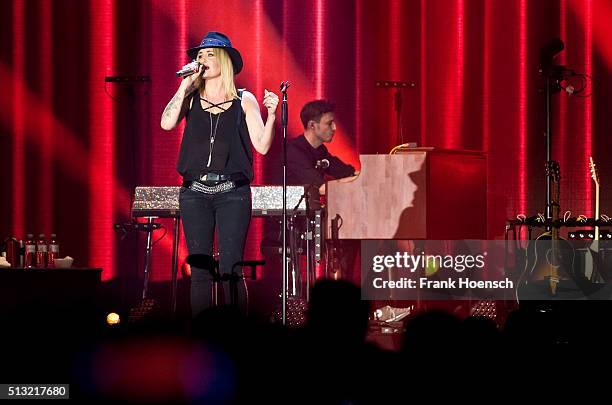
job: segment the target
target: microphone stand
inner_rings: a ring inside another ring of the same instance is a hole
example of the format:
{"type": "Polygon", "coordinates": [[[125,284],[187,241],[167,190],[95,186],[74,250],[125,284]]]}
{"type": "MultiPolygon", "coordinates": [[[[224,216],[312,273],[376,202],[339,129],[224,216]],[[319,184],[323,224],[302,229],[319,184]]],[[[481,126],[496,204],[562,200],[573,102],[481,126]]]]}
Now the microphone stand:
{"type": "MultiPolygon", "coordinates": [[[[546,120],[545,124],[546,130],[546,157],[547,165],[551,163],[552,159],[552,146],[551,123],[551,101],[553,89],[551,88],[553,81],[549,73],[546,71],[545,84],[546,87],[545,92],[545,112],[546,120]]],[[[549,169],[546,173],[546,201],[545,214],[547,220],[553,220],[552,211],[552,195],[551,195],[553,179],[549,169]]],[[[546,227],[547,231],[552,232],[552,227],[546,227]]],[[[556,201],[557,205],[560,202],[556,201]]]]}
{"type": "MultiPolygon", "coordinates": [[[[564,43],[559,39],[554,39],[541,48],[539,56],[540,60],[539,72],[544,76],[545,92],[545,123],[546,161],[547,169],[552,160],[552,146],[551,119],[552,113],[551,104],[552,94],[560,91],[560,83],[564,66],[554,65],[553,60],[556,55],[564,49],[564,43]]],[[[551,170],[547,170],[546,177],[546,195],[545,218],[547,220],[552,221],[552,205],[553,203],[551,194],[553,181],[551,170]]],[[[546,230],[552,233],[552,227],[547,226],[546,230]]]]}
{"type": "Polygon", "coordinates": [[[375,87],[388,88],[395,88],[396,90],[394,96],[394,109],[396,113],[397,137],[396,141],[398,145],[404,144],[404,138],[402,120],[402,88],[416,88],[416,82],[397,81],[379,80],[375,80],[375,87]]]}
{"type": "Polygon", "coordinates": [[[404,139],[402,123],[401,116],[402,118],[402,95],[401,88],[398,88],[395,93],[394,98],[394,108],[396,112],[396,123],[398,130],[397,140],[397,144],[400,145],[404,143],[404,139]]]}
{"type": "Polygon", "coordinates": [[[280,86],[280,90],[282,93],[282,102],[281,123],[283,131],[283,182],[282,187],[283,193],[282,222],[282,295],[282,324],[286,325],[287,288],[287,278],[288,274],[287,259],[286,233],[287,221],[287,203],[286,199],[287,185],[286,173],[287,163],[287,133],[288,115],[287,92],[289,85],[289,81],[283,81],[280,86]]]}

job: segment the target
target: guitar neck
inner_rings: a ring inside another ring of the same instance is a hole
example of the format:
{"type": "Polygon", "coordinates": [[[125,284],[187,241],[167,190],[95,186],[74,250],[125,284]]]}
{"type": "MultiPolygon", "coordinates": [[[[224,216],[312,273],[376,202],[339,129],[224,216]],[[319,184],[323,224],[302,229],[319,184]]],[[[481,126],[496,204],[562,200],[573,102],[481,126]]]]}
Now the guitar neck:
{"type": "MultiPolygon", "coordinates": [[[[596,184],[595,195],[595,221],[599,221],[600,217],[600,188],[599,184],[596,184]]],[[[596,225],[594,229],[594,238],[595,240],[599,240],[599,226],[596,225]]]]}
{"type": "Polygon", "coordinates": [[[592,156],[589,159],[589,167],[591,175],[595,185],[595,213],[594,217],[596,224],[594,227],[594,240],[599,240],[599,227],[596,222],[600,220],[600,182],[595,163],[592,156]]]}
{"type": "MultiPolygon", "coordinates": [[[[559,204],[560,194],[559,185],[557,181],[554,181],[553,184],[552,194],[553,198],[551,210],[551,213],[553,222],[557,222],[559,219],[559,212],[560,202],[559,204]]],[[[559,228],[555,226],[551,226],[551,239],[556,240],[559,238],[559,228]]]]}

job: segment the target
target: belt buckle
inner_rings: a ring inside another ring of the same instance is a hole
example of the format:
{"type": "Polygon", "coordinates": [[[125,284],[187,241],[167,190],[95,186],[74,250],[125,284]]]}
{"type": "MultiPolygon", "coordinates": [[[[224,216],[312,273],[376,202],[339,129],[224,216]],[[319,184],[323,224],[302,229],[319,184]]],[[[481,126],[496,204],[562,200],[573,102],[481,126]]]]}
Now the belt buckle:
{"type": "Polygon", "coordinates": [[[201,176],[200,175],[199,181],[203,182],[204,181],[218,181],[219,177],[219,176],[215,174],[208,173],[201,176]]]}

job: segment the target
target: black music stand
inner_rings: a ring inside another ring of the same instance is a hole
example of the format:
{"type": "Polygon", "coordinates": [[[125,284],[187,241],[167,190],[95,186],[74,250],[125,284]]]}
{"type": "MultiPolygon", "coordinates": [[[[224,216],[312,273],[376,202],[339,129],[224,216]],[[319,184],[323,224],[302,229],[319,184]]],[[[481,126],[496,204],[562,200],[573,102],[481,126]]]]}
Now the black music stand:
{"type": "Polygon", "coordinates": [[[160,224],[153,221],[155,217],[147,217],[147,221],[143,230],[147,233],[146,240],[144,262],[144,278],[142,294],[142,300],[144,301],[147,297],[148,288],[150,273],[151,254],[152,248],[152,237],[153,231],[159,228],[160,224]]]}
{"type": "MultiPolygon", "coordinates": [[[[219,261],[212,256],[203,254],[193,254],[186,257],[186,262],[191,266],[207,270],[210,272],[212,279],[212,285],[213,291],[218,290],[217,286],[222,282],[229,282],[230,288],[230,306],[237,306],[237,299],[238,283],[242,280],[246,279],[241,270],[240,274],[234,270],[238,267],[250,267],[251,269],[250,280],[256,280],[256,267],[265,265],[265,261],[261,260],[257,261],[240,261],[234,264],[230,274],[225,274],[221,275],[219,271],[219,261]]],[[[218,301],[215,293],[214,296],[214,306],[218,306],[218,301]]]]}
{"type": "MultiPolygon", "coordinates": [[[[135,188],[134,199],[132,205],[132,218],[146,218],[148,222],[153,222],[154,218],[173,218],[173,229],[174,237],[172,251],[172,266],[171,311],[174,316],[176,313],[178,266],[178,249],[180,238],[180,226],[181,222],[180,211],[178,205],[178,199],[179,187],[153,187],[139,186],[135,188]]],[[[145,279],[143,289],[143,300],[146,296],[146,291],[148,287],[148,275],[150,267],[150,256],[153,244],[148,234],[145,256],[145,279]]]]}

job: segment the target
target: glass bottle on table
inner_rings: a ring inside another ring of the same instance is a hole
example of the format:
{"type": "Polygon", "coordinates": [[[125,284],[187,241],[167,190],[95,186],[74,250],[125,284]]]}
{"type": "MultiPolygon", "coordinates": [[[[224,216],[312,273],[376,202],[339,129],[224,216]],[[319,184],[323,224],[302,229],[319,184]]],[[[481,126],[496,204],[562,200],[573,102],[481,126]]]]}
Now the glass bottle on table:
{"type": "Polygon", "coordinates": [[[35,266],[38,268],[46,268],[47,262],[47,253],[48,249],[44,234],[39,234],[39,237],[36,243],[36,261],[35,266]]]}
{"type": "Polygon", "coordinates": [[[34,234],[27,234],[24,249],[25,249],[24,256],[25,256],[24,265],[25,268],[31,268],[35,267],[36,263],[36,247],[34,238],[34,234]]]}
{"type": "Polygon", "coordinates": [[[57,241],[57,235],[55,234],[51,234],[50,237],[48,245],[47,260],[47,267],[50,268],[54,268],[55,266],[54,260],[59,257],[59,245],[57,241]]]}

